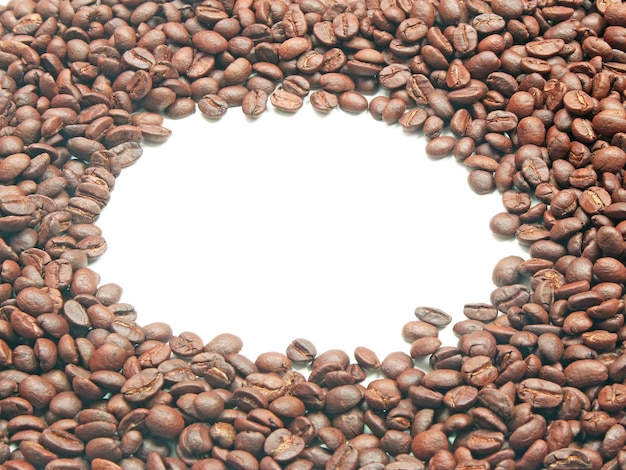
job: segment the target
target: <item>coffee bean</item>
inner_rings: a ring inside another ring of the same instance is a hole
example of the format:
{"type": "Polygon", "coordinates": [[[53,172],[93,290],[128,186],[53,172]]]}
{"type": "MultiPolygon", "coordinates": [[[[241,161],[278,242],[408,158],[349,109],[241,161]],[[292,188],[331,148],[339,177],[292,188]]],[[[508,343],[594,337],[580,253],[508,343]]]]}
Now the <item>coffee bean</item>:
{"type": "Polygon", "coordinates": [[[414,455],[420,459],[424,460],[428,460],[434,456],[437,451],[449,448],[449,444],[446,436],[443,432],[434,430],[427,430],[415,436],[411,445],[411,450],[414,455]]]}
{"type": "Polygon", "coordinates": [[[340,108],[345,111],[350,113],[357,114],[361,113],[368,109],[368,102],[366,98],[361,94],[355,91],[345,91],[339,95],[338,103],[340,108]]]}
{"type": "Polygon", "coordinates": [[[274,107],[281,111],[290,113],[295,112],[303,106],[303,102],[301,97],[292,93],[282,90],[276,90],[270,97],[270,101],[274,107]]]}
{"type": "Polygon", "coordinates": [[[248,116],[252,117],[256,117],[260,115],[265,112],[268,96],[266,92],[262,90],[252,90],[247,93],[242,102],[242,111],[248,116]]]}
{"type": "Polygon", "coordinates": [[[146,369],[126,381],[120,391],[128,401],[134,402],[138,402],[146,400],[152,397],[160,390],[164,383],[163,374],[156,369],[146,369]]]}
{"type": "Polygon", "coordinates": [[[317,354],[317,351],[314,345],[309,341],[305,339],[296,339],[291,342],[287,349],[286,353],[288,358],[294,363],[307,363],[313,361],[317,354]]]}
{"type": "Polygon", "coordinates": [[[572,464],[569,462],[577,462],[577,466],[581,468],[589,469],[593,468],[590,460],[584,453],[575,449],[559,449],[547,455],[544,460],[544,465],[554,468],[568,468],[572,464]]]}
{"type": "Polygon", "coordinates": [[[608,377],[608,370],[606,366],[600,362],[589,359],[582,359],[573,362],[565,368],[564,373],[567,381],[570,386],[579,387],[585,387],[604,384],[608,377]]]}
{"type": "Polygon", "coordinates": [[[298,436],[294,435],[286,429],[282,428],[273,432],[265,439],[264,450],[267,454],[272,456],[277,462],[283,462],[292,460],[300,454],[304,450],[305,444],[304,440],[298,436]]]}
{"type": "Polygon", "coordinates": [[[450,136],[441,136],[435,138],[429,142],[426,146],[426,152],[429,157],[437,159],[450,155],[456,144],[456,139],[450,136]]]}
{"type": "Polygon", "coordinates": [[[424,337],[437,337],[439,333],[438,329],[436,326],[421,320],[414,321],[408,322],[403,326],[402,331],[402,335],[406,342],[412,342],[419,338],[424,337]]]}
{"type": "Polygon", "coordinates": [[[424,337],[416,339],[411,345],[410,352],[411,357],[415,358],[427,356],[435,352],[443,343],[437,338],[433,337],[424,337]]]}
{"type": "Polygon", "coordinates": [[[497,309],[489,304],[475,303],[473,304],[465,304],[463,311],[464,315],[468,318],[472,320],[476,320],[484,322],[489,322],[495,320],[497,316],[497,309]]]}
{"type": "Polygon", "coordinates": [[[430,324],[439,327],[443,327],[447,325],[452,321],[452,317],[448,314],[439,309],[431,307],[417,307],[415,311],[415,315],[419,320],[430,324]]]}
{"type": "Polygon", "coordinates": [[[206,94],[202,99],[198,101],[198,108],[205,117],[212,118],[218,118],[224,115],[228,109],[228,105],[226,100],[217,95],[206,94]]]}
{"type": "Polygon", "coordinates": [[[471,189],[476,193],[480,195],[491,193],[495,189],[493,175],[492,173],[487,171],[481,170],[471,170],[468,176],[468,183],[471,189]]]}

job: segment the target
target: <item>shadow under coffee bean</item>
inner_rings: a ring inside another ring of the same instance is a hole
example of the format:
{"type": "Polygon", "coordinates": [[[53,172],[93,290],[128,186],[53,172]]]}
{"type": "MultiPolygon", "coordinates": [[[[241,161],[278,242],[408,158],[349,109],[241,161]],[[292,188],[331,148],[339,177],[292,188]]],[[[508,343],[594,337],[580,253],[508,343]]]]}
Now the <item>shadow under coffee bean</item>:
{"type": "Polygon", "coordinates": [[[376,3],[266,0],[193,4],[179,2],[17,0],[0,12],[0,301],[0,464],[6,469],[318,469],[579,469],[600,470],[626,467],[624,316],[626,194],[622,184],[625,162],[626,8],[622,3],[574,1],[547,5],[515,0],[376,3]],[[249,117],[273,107],[289,115],[310,102],[318,112],[361,111],[370,99],[369,116],[428,138],[425,150],[434,160],[452,156],[467,166],[469,187],[478,194],[499,191],[507,217],[496,213],[488,225],[495,234],[528,246],[528,256],[505,256],[493,267],[490,302],[463,305],[466,320],[457,321],[437,305],[423,306],[400,329],[406,348],[379,357],[373,347],[319,349],[304,337],[248,358],[237,332],[202,336],[200,330],[174,331],[171,324],[142,318],[115,282],[103,282],[92,263],[106,252],[106,235],[97,224],[121,173],[138,161],[145,143],[163,143],[171,135],[161,115],[179,119],[198,111],[208,119],[219,119],[238,106],[249,117]],[[447,322],[458,337],[448,344],[437,337],[447,322]],[[374,99],[380,85],[390,96],[374,99]]]}

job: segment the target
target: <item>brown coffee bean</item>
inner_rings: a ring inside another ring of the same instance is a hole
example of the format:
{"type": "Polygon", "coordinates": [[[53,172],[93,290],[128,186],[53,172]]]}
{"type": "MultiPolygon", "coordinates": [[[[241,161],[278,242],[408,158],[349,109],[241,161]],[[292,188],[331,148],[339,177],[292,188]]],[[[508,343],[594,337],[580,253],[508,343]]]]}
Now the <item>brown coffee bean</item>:
{"type": "Polygon", "coordinates": [[[350,113],[357,114],[364,112],[368,109],[368,102],[366,98],[361,94],[355,91],[346,91],[339,95],[338,103],[340,108],[345,111],[350,113]]]}
{"type": "Polygon", "coordinates": [[[205,117],[212,118],[218,118],[224,115],[228,108],[228,104],[224,99],[217,95],[207,94],[198,102],[198,108],[205,117]]]}
{"type": "Polygon", "coordinates": [[[424,460],[428,460],[434,456],[437,451],[449,449],[449,443],[446,436],[443,432],[434,430],[427,430],[415,436],[411,445],[411,450],[414,455],[420,459],[424,460]]]}
{"type": "Polygon", "coordinates": [[[573,362],[565,368],[564,372],[568,385],[576,387],[585,387],[604,384],[608,377],[608,370],[606,366],[600,362],[589,359],[584,360],[578,360],[573,362]]]}
{"type": "Polygon", "coordinates": [[[152,368],[153,369],[145,369],[141,372],[128,379],[120,391],[128,401],[135,402],[144,401],[152,397],[162,388],[164,381],[163,374],[156,369],[152,368]]]}
{"type": "Polygon", "coordinates": [[[292,93],[279,89],[274,92],[270,97],[270,101],[273,106],[280,111],[292,113],[295,112],[301,108],[303,104],[303,101],[301,97],[292,93]]]}
{"type": "Polygon", "coordinates": [[[443,327],[447,325],[452,321],[452,317],[448,314],[439,309],[431,307],[417,307],[414,313],[417,318],[421,321],[433,325],[437,327],[443,327]]]}
{"type": "Polygon", "coordinates": [[[437,337],[439,333],[438,329],[436,326],[421,320],[414,321],[408,322],[402,327],[402,335],[406,342],[412,342],[419,338],[424,337],[437,337]]]}
{"type": "Polygon", "coordinates": [[[583,452],[573,449],[565,448],[567,449],[562,449],[556,450],[547,455],[544,460],[544,465],[553,467],[554,468],[566,468],[571,465],[569,462],[576,461],[581,468],[593,468],[590,460],[583,452]]]}
{"type": "Polygon", "coordinates": [[[435,337],[423,337],[415,340],[411,345],[410,350],[410,354],[412,358],[424,357],[429,355],[435,352],[442,344],[441,340],[435,337]]]}

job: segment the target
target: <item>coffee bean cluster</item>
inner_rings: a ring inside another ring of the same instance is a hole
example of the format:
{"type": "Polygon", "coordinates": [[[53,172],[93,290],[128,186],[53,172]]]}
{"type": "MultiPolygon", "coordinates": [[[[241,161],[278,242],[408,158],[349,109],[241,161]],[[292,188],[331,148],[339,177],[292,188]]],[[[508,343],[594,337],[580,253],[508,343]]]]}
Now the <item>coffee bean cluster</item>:
{"type": "Polygon", "coordinates": [[[624,172],[626,161],[626,5],[616,0],[209,0],[199,2],[122,0],[14,0],[0,10],[0,466],[4,469],[53,469],[380,470],[609,470],[626,468],[626,364],[624,314],[626,207],[624,172]],[[338,109],[364,114],[427,138],[426,152],[432,159],[452,156],[468,168],[468,184],[478,194],[500,191],[504,208],[489,223],[496,237],[515,238],[528,248],[529,257],[508,256],[494,266],[491,302],[464,305],[465,319],[450,326],[459,338],[456,345],[444,345],[437,335],[453,318],[435,307],[418,307],[400,332],[408,348],[379,359],[373,349],[319,351],[303,337],[251,359],[242,354],[242,341],[235,333],[175,332],[166,323],[139,324],[133,305],[123,302],[121,286],[102,283],[89,263],[106,252],[106,241],[96,223],[123,169],[141,157],[143,143],[163,143],[170,135],[163,116],[178,120],[198,111],[210,120],[236,107],[253,119],[270,107],[293,114],[307,102],[322,114],[338,109]]]}

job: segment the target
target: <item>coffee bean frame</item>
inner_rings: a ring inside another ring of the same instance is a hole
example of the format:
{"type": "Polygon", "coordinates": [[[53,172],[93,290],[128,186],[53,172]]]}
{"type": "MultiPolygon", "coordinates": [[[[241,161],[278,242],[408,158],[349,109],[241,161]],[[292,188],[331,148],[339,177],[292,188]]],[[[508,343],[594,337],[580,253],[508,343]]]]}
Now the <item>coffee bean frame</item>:
{"type": "Polygon", "coordinates": [[[20,1],[11,2],[0,16],[1,115],[0,271],[1,424],[0,459],[4,468],[422,469],[623,468],[626,464],[624,417],[624,236],[624,41],[626,9],[618,2],[441,1],[324,3],[316,0],[217,3],[20,1]],[[181,119],[195,113],[216,121],[238,106],[251,119],[271,109],[287,114],[301,110],[306,100],[319,113],[341,110],[369,116],[426,138],[425,153],[433,159],[453,158],[468,168],[468,185],[477,194],[500,192],[504,209],[489,221],[494,235],[518,241],[528,249],[528,257],[506,256],[493,267],[490,300],[463,305],[464,321],[435,306],[418,305],[400,333],[408,348],[379,357],[374,347],[319,350],[307,338],[296,338],[279,353],[274,346],[250,360],[236,331],[203,338],[200,331],[175,331],[167,322],[141,320],[134,306],[123,301],[121,285],[102,282],[92,262],[104,255],[108,244],[97,223],[124,169],[136,165],[145,145],[165,142],[171,134],[163,118],[181,119]],[[447,326],[457,337],[448,345],[437,336],[447,326]]]}

